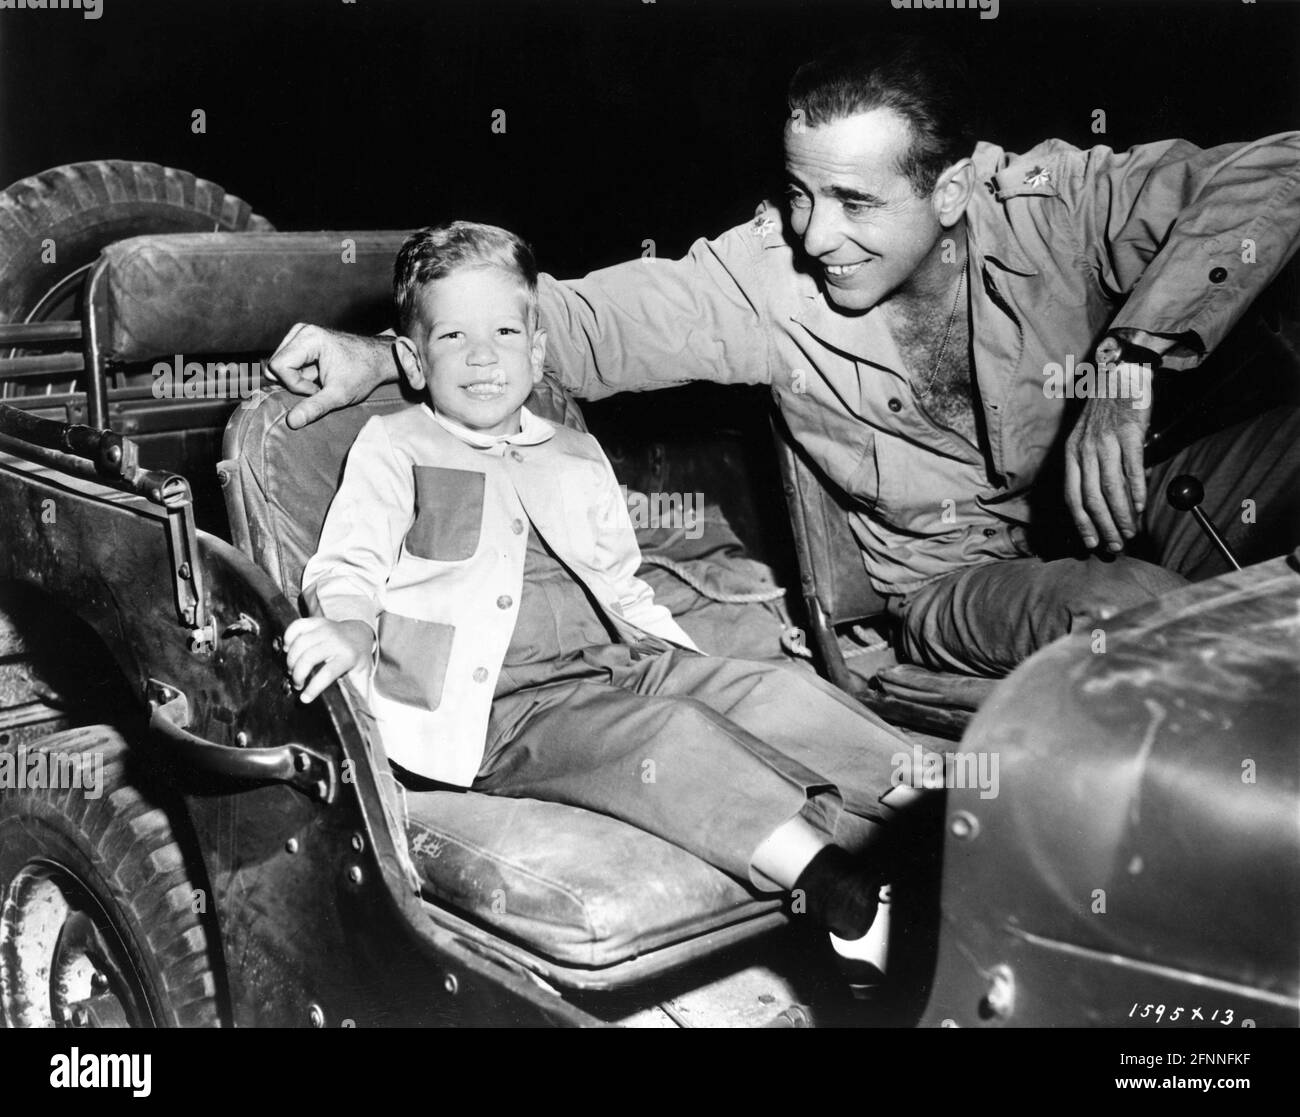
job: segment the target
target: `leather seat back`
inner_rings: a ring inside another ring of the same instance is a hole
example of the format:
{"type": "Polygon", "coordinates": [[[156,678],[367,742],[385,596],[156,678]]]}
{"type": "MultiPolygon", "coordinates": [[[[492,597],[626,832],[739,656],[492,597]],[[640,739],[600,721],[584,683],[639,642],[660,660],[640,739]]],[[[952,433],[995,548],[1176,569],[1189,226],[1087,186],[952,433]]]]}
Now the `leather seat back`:
{"type": "Polygon", "coordinates": [[[874,618],[886,610],[886,599],[872,586],[861,556],[861,551],[850,529],[843,494],[837,494],[791,437],[779,414],[774,417],[775,443],[790,514],[801,579],[801,591],[806,601],[815,602],[829,625],[874,618]]]}
{"type": "Polygon", "coordinates": [[[400,231],[333,231],[301,233],[227,233],[155,235],[129,238],[105,247],[88,283],[87,322],[92,358],[99,364],[131,364],[179,354],[195,358],[208,354],[263,354],[271,352],[295,322],[310,321],[353,332],[375,334],[393,324],[392,277],[394,258],[407,233],[400,231]]]}
{"type": "MultiPolygon", "coordinates": [[[[219,472],[233,543],[272,576],[289,599],[297,601],[303,568],[315,550],[329,505],[340,483],[345,459],[360,429],[371,417],[415,405],[394,386],[385,386],[359,404],[328,415],[300,430],[289,429],[285,416],[298,398],[282,389],[263,393],[237,408],[227,426],[219,472]]],[[[548,375],[534,390],[527,403],[529,409],[555,423],[585,430],[576,402],[548,375]]]]}

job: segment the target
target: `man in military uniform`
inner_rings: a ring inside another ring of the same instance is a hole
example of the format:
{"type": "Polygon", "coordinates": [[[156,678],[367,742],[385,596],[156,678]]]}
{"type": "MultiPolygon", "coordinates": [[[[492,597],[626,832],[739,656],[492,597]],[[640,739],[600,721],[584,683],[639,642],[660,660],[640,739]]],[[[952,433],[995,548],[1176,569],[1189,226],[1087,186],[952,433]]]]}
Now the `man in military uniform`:
{"type": "MultiPolygon", "coordinates": [[[[1177,472],[1197,473],[1206,485],[1205,504],[1247,563],[1295,546],[1300,423],[1296,408],[1278,408],[1192,444],[1152,471],[1142,464],[1153,393],[1179,392],[1178,372],[1199,366],[1294,253],[1300,224],[1300,133],[1203,150],[1179,140],[1140,145],[1125,153],[1049,141],[1020,156],[973,139],[964,114],[970,102],[955,61],[921,41],[899,38],[842,48],[796,72],[785,133],[787,200],[713,240],[699,240],[682,261],[637,260],[564,283],[542,276],[542,310],[557,375],[580,399],[704,380],[769,385],[795,439],[852,501],[851,522],[868,573],[898,619],[904,657],[935,668],[996,677],[1061,633],[1223,569],[1193,522],[1148,494],[1177,472]],[[1050,530],[1059,481],[1045,508],[1040,484],[1056,461],[1064,472],[1064,501],[1078,539],[1050,530]],[[1141,538],[1155,563],[1123,553],[1128,542],[1141,538]],[[1070,394],[1087,396],[1071,429],[1067,407],[1070,394]],[[1063,391],[1061,371],[1093,370],[1063,391]],[[1253,501],[1253,523],[1241,521],[1242,500],[1253,501]]],[[[354,401],[395,374],[388,343],[298,325],[269,363],[289,389],[313,393],[289,417],[295,426],[354,401]]]]}

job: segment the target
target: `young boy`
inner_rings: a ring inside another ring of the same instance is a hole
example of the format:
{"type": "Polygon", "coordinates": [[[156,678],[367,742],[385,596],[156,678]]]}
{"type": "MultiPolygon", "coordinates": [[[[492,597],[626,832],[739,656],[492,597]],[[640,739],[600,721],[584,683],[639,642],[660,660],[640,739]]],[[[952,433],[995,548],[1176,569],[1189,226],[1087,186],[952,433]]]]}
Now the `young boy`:
{"type": "Polygon", "coordinates": [[[395,266],[399,363],[412,388],[428,396],[423,405],[369,420],[356,439],[316,553],[303,572],[303,591],[314,617],[294,622],[286,635],[289,669],[306,702],[348,672],[370,703],[391,760],[410,774],[494,794],[555,800],[618,817],[766,890],[800,889],[810,914],[842,939],[861,939],[873,921],[882,873],[871,852],[895,755],[910,748],[885,725],[821,680],[772,665],[703,655],[638,577],[639,551],[615,473],[593,437],[536,417],[523,405],[542,375],[546,338],[539,324],[536,265],[525,243],[498,227],[459,222],[419,231],[404,243],[395,266]]]}

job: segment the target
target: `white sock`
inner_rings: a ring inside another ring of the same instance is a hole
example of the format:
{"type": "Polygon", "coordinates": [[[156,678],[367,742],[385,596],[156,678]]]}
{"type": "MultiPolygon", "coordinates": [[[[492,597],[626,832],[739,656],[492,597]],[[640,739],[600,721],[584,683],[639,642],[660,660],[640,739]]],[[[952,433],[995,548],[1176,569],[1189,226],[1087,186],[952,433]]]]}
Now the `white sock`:
{"type": "Polygon", "coordinates": [[[832,947],[839,956],[849,960],[868,962],[875,965],[884,973],[887,969],[891,908],[890,885],[886,884],[881,887],[879,894],[879,907],[876,917],[866,935],[856,940],[846,940],[830,934],[832,947]]]}

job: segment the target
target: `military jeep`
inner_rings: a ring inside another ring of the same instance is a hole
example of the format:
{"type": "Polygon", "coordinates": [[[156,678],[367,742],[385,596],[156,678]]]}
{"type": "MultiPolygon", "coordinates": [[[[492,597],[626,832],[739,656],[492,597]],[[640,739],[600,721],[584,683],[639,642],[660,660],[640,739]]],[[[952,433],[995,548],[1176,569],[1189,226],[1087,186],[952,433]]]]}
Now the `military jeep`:
{"type": "Polygon", "coordinates": [[[6,1026],[358,1026],[416,1024],[699,1026],[1137,1024],[1142,1005],[1195,1001],[1219,1023],[1294,1024],[1300,1006],[1296,643],[1300,572],[1284,558],[1189,588],[1111,625],[1106,657],[1072,636],[1043,651],[1002,684],[939,676],[895,663],[880,602],[846,545],[845,502],[787,440],[760,395],[692,388],[583,408],[548,376],[528,405],[554,421],[594,430],[631,493],[710,493],[692,524],[639,523],[647,581],[707,651],[787,659],[793,670],[818,670],[890,718],[925,752],[997,755],[1001,786],[938,791],[900,821],[889,984],[855,997],[821,935],[783,905],[673,846],[611,818],[559,804],[397,784],[363,704],[345,683],[304,707],[287,677],[281,641],[351,440],[368,417],[409,404],[395,387],[296,432],[284,420],[293,398],[260,379],[261,362],[297,320],[374,333],[388,325],[391,266],[402,232],[279,233],[220,187],[154,164],[103,161],[47,171],[0,194],[0,385],[0,1007],[6,1026]]]}

